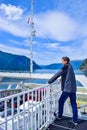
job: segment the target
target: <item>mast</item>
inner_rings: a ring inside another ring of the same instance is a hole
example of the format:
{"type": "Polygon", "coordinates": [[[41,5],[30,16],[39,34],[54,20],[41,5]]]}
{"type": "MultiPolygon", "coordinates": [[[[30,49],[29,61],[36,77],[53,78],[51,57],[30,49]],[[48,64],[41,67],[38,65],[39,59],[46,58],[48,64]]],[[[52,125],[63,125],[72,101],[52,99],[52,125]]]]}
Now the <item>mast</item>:
{"type": "Polygon", "coordinates": [[[33,36],[35,36],[34,25],[33,19],[34,9],[34,0],[31,0],[31,12],[30,25],[30,73],[33,73],[33,36]]]}

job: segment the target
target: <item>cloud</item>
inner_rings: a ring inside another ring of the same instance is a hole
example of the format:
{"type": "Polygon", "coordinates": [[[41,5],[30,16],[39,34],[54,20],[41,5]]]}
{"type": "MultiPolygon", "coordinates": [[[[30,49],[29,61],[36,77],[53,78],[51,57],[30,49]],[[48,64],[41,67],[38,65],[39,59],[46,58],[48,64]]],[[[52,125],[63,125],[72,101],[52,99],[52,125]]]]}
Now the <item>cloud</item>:
{"type": "Polygon", "coordinates": [[[53,50],[57,50],[58,49],[60,44],[58,43],[48,43],[47,46],[47,48],[53,50]]]}
{"type": "Polygon", "coordinates": [[[19,7],[9,4],[8,5],[4,4],[1,4],[0,7],[0,30],[6,31],[7,32],[15,36],[22,37],[24,38],[29,36],[29,27],[27,23],[27,17],[29,17],[25,15],[24,17],[24,15],[25,9],[23,9],[19,7]]]}
{"type": "MultiPolygon", "coordinates": [[[[83,40],[85,39],[83,38],[87,36],[87,28],[86,30],[87,24],[80,23],[74,19],[74,18],[63,12],[56,11],[51,10],[53,11],[42,12],[44,13],[35,14],[34,18],[35,24],[36,34],[37,40],[34,39],[33,45],[34,49],[34,58],[37,63],[42,64],[48,64],[54,62],[60,61],[60,57],[66,55],[71,57],[71,59],[82,59],[86,57],[87,57],[87,40],[83,40]],[[75,43],[77,39],[83,39],[82,41],[77,44],[78,43],[75,43]],[[71,45],[70,41],[74,41],[75,42],[71,45]],[[52,41],[57,41],[53,43],[52,42],[52,41]],[[57,42],[58,40],[58,44],[57,42]]],[[[17,41],[15,37],[15,39],[7,38],[11,40],[7,42],[9,42],[15,44],[16,47],[7,46],[2,44],[0,44],[0,49],[7,52],[21,55],[25,55],[29,57],[29,50],[27,49],[29,46],[29,40],[28,40],[30,33],[30,25],[27,24],[27,18],[29,17],[27,13],[25,13],[25,9],[23,9],[19,7],[11,5],[0,4],[0,33],[2,30],[4,31],[11,34],[12,35],[17,36],[17,41]],[[21,48],[17,48],[17,45],[21,45],[22,44],[21,48]],[[26,49],[22,49],[23,45],[26,46],[26,49]],[[25,38],[26,40],[21,39],[21,38],[25,38]],[[22,41],[21,43],[18,41],[22,41]],[[18,38],[19,36],[19,40],[18,38]]]]}
{"type": "Polygon", "coordinates": [[[50,49],[48,50],[51,51],[61,51],[63,53],[67,53],[68,52],[69,53],[73,51],[73,48],[71,46],[67,45],[65,46],[64,44],[60,43],[49,43],[45,44],[46,48],[50,49]],[[47,45],[48,46],[46,46],[46,45],[47,45]]]}
{"type": "MultiPolygon", "coordinates": [[[[46,11],[48,12],[38,13],[40,14],[35,14],[34,19],[35,22],[36,36],[41,38],[50,39],[58,40],[63,41],[68,41],[73,39],[77,39],[79,37],[83,37],[81,36],[87,35],[84,31],[85,27],[84,28],[72,18],[70,16],[63,12],[53,11],[46,11]]],[[[19,7],[13,6],[14,5],[9,5],[1,4],[0,7],[0,9],[4,11],[4,13],[0,15],[0,29],[12,34],[13,35],[21,37],[25,37],[25,38],[29,37],[30,31],[29,33],[30,27],[31,26],[27,24],[27,18],[29,17],[28,14],[23,15],[25,10],[19,7]]]]}
{"type": "Polygon", "coordinates": [[[0,17],[0,30],[2,30],[7,32],[15,36],[19,36],[19,37],[28,37],[29,36],[29,30],[28,30],[28,26],[26,25],[26,23],[23,19],[23,22],[20,21],[20,23],[18,22],[19,23],[12,22],[0,17]],[[24,23],[23,23],[24,22],[24,23]],[[25,24],[24,23],[25,23],[25,24]]]}
{"type": "MultiPolygon", "coordinates": [[[[47,64],[56,63],[61,61],[61,57],[65,56],[69,56],[72,60],[79,59],[85,59],[87,56],[87,42],[86,40],[84,44],[82,43],[74,43],[74,46],[73,44],[71,45],[70,43],[65,45],[66,44],[58,43],[47,43],[43,44],[45,43],[41,44],[44,46],[43,53],[40,52],[42,51],[38,51],[36,56],[35,57],[35,61],[36,59],[37,63],[42,64],[47,64]]],[[[41,47],[40,49],[42,50],[41,47]]]]}
{"type": "Polygon", "coordinates": [[[18,45],[19,45],[23,46],[28,47],[30,46],[30,42],[29,39],[22,40],[18,40],[10,39],[7,41],[13,44],[18,45]]]}
{"type": "Polygon", "coordinates": [[[30,55],[28,50],[15,47],[8,46],[6,45],[0,44],[0,50],[6,52],[14,54],[23,55],[24,55],[28,57],[30,56],[28,55],[30,55]]]}
{"type": "MultiPolygon", "coordinates": [[[[35,22],[36,36],[39,37],[44,38],[48,38],[62,41],[66,41],[74,39],[79,36],[79,30],[78,23],[65,13],[56,11],[47,11],[47,12],[36,14],[35,14],[34,18],[35,22]]],[[[29,17],[26,13],[24,16],[24,12],[25,10],[19,7],[13,6],[14,5],[9,5],[1,4],[0,7],[0,11],[1,9],[3,13],[1,13],[0,18],[0,23],[1,23],[0,27],[1,29],[10,33],[13,35],[15,35],[21,37],[28,37],[29,35],[29,29],[30,29],[28,24],[27,23],[27,18],[29,17]],[[15,21],[16,19],[16,23],[15,21]]]]}
{"type": "Polygon", "coordinates": [[[3,15],[9,20],[17,20],[21,19],[24,12],[24,10],[22,8],[18,7],[15,6],[10,4],[6,5],[7,4],[1,4],[0,7],[0,11],[2,12],[2,16],[3,15]]]}
{"type": "Polygon", "coordinates": [[[67,41],[77,38],[79,34],[79,26],[77,22],[65,13],[61,12],[53,11],[47,11],[49,12],[42,13],[37,15],[35,19],[35,21],[37,25],[37,35],[40,36],[44,36],[44,37],[46,36],[52,39],[63,41],[67,41]]]}
{"type": "Polygon", "coordinates": [[[17,45],[21,45],[21,42],[11,39],[9,40],[7,41],[9,42],[17,45]]]}
{"type": "MultiPolygon", "coordinates": [[[[53,50],[49,48],[49,50],[46,49],[46,46],[43,47],[45,47],[43,51],[40,47],[39,49],[37,46],[34,47],[38,48],[38,51],[34,50],[33,53],[33,57],[34,61],[38,63],[39,64],[47,65],[48,64],[54,63],[61,62],[61,57],[65,56],[69,56],[72,60],[77,59],[85,59],[87,56],[87,51],[86,47],[87,49],[87,44],[85,43],[87,43],[85,40],[84,44],[82,44],[80,48],[78,45],[79,49],[77,49],[77,46],[75,47],[70,46],[72,47],[68,46],[70,45],[64,46],[62,45],[61,47],[61,43],[58,47],[59,48],[55,48],[55,50],[51,51],[53,50]]],[[[0,50],[6,52],[14,54],[23,55],[24,55],[28,57],[30,56],[30,51],[27,49],[19,48],[5,45],[1,44],[0,45],[0,50]]]]}
{"type": "MultiPolygon", "coordinates": [[[[1,43],[0,44],[0,51],[1,51],[13,54],[22,55],[29,57],[30,57],[30,51],[27,49],[20,48],[16,47],[8,46],[1,43]]],[[[35,61],[38,61],[38,58],[36,59],[34,58],[38,57],[38,53],[38,52],[33,51],[33,56],[35,61]]]]}

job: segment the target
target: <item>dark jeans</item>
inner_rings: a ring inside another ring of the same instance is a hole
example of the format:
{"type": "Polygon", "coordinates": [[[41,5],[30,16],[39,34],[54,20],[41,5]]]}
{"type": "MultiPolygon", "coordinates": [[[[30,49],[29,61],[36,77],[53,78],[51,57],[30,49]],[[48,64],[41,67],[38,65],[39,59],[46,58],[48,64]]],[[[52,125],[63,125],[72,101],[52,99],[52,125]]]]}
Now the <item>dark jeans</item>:
{"type": "Polygon", "coordinates": [[[62,92],[62,94],[59,100],[59,110],[58,114],[60,118],[62,117],[64,104],[67,98],[69,97],[70,98],[70,102],[72,107],[73,115],[73,121],[76,122],[77,122],[78,118],[78,113],[76,99],[76,93],[72,93],[62,92]]]}

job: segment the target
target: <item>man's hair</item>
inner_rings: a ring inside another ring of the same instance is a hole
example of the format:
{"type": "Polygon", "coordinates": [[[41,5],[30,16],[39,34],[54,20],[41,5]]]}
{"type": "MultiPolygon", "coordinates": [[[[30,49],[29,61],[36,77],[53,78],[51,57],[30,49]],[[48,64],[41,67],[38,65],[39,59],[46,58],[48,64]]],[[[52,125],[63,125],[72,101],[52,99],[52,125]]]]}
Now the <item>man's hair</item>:
{"type": "Polygon", "coordinates": [[[65,62],[66,60],[68,64],[70,62],[70,58],[68,57],[62,57],[62,58],[65,62]]]}

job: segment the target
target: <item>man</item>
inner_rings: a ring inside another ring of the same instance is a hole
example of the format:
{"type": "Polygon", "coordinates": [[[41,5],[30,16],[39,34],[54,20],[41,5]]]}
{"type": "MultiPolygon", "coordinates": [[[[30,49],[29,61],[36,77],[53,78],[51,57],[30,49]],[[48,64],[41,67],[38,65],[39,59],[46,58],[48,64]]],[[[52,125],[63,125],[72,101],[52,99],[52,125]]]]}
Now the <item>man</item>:
{"type": "Polygon", "coordinates": [[[70,59],[67,57],[63,57],[62,60],[63,67],[48,81],[48,84],[50,84],[54,82],[57,78],[61,76],[61,86],[62,92],[61,96],[59,100],[59,106],[57,118],[60,120],[61,119],[63,114],[63,110],[64,104],[68,97],[70,98],[70,102],[72,107],[73,114],[73,118],[72,123],[75,125],[79,124],[77,123],[78,117],[77,105],[76,100],[76,89],[77,91],[76,85],[76,81],[74,72],[72,67],[70,63],[70,59]]]}

